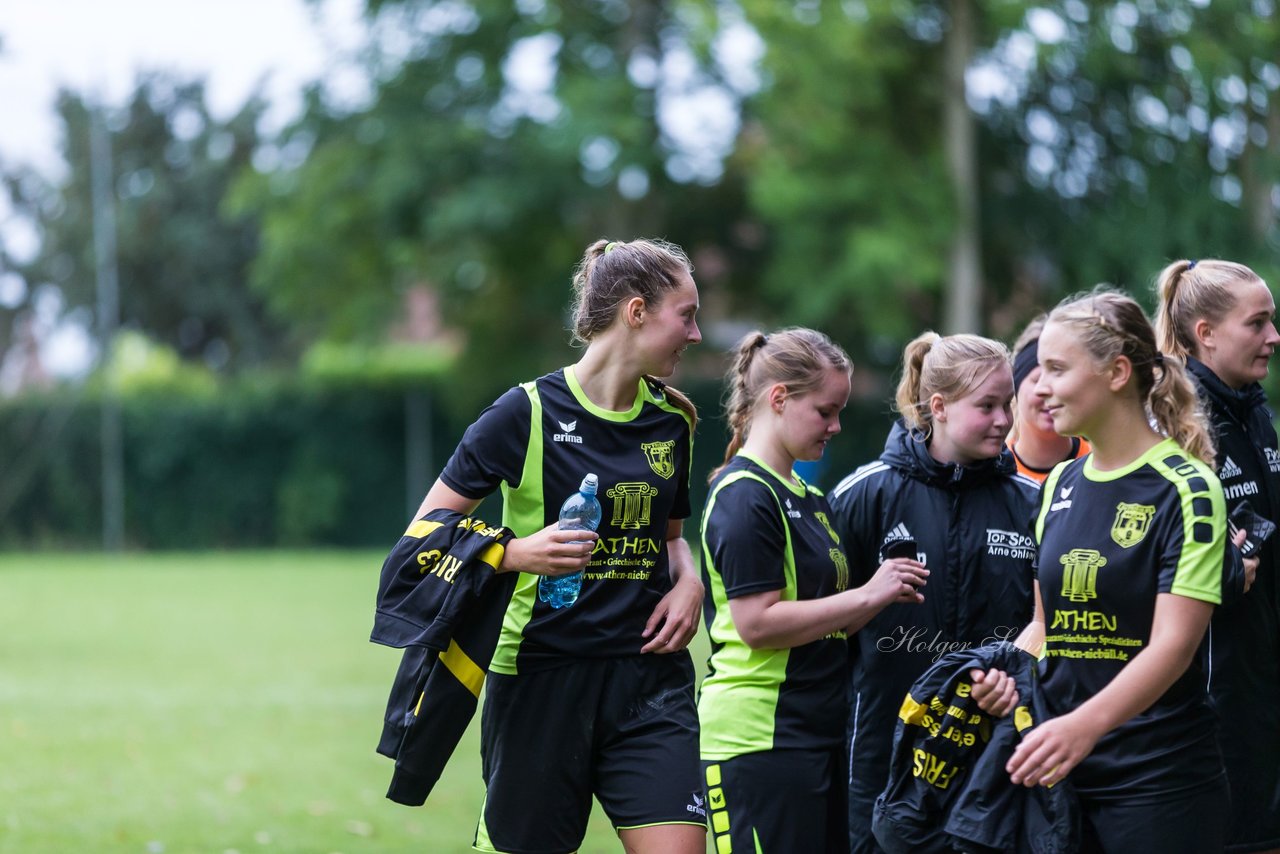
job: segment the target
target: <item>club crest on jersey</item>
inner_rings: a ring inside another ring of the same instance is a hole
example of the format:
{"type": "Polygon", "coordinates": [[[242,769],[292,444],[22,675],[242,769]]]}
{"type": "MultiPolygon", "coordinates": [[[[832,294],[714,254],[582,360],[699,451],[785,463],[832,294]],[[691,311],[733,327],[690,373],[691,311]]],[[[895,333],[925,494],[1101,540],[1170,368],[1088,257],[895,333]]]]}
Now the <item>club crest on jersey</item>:
{"type": "Polygon", "coordinates": [[[617,483],[605,492],[606,497],[612,499],[612,523],[615,527],[625,530],[637,530],[649,526],[651,518],[651,499],[659,494],[659,490],[650,484],[643,482],[617,483]]]}
{"type": "Polygon", "coordinates": [[[670,479],[675,472],[675,467],[673,458],[674,440],[646,443],[640,445],[646,456],[650,468],[659,476],[665,479],[670,479]]]}
{"type": "Polygon", "coordinates": [[[1080,603],[1097,598],[1096,587],[1097,570],[1107,564],[1107,560],[1097,550],[1076,548],[1058,558],[1064,568],[1062,588],[1062,595],[1070,601],[1080,603]]]}
{"type": "Polygon", "coordinates": [[[556,421],[563,432],[553,434],[552,438],[554,442],[563,443],[583,444],[583,439],[581,436],[574,434],[578,422],[575,420],[570,422],[564,422],[556,421]]]}
{"type": "Polygon", "coordinates": [[[1138,544],[1144,539],[1148,531],[1155,512],[1155,506],[1120,502],[1117,506],[1117,513],[1111,531],[1112,540],[1125,549],[1138,544]]]}

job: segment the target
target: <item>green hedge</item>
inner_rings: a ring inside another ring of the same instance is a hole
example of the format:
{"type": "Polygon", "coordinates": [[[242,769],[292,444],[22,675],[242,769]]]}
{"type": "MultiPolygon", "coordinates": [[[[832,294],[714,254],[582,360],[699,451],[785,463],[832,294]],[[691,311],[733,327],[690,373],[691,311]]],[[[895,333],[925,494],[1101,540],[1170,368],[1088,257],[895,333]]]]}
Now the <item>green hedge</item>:
{"type": "MultiPolygon", "coordinates": [[[[405,462],[405,393],[389,390],[239,387],[213,396],[154,395],[127,399],[122,406],[126,543],[132,548],[203,548],[282,545],[356,546],[391,542],[403,527],[407,513],[405,462]]],[[[0,477],[0,546],[83,548],[101,543],[100,407],[96,395],[26,397],[0,406],[0,459],[9,461],[0,477]]]]}
{"type": "MultiPolygon", "coordinates": [[[[426,425],[431,445],[420,452],[420,471],[409,485],[406,434],[408,392],[399,385],[243,380],[187,394],[170,390],[131,395],[122,403],[126,545],[136,549],[192,549],[282,546],[389,546],[476,413],[461,418],[428,403],[447,394],[448,377],[415,391],[429,404],[426,425]]],[[[100,407],[96,392],[83,390],[17,398],[0,405],[0,548],[96,548],[102,543],[100,407]]],[[[851,406],[844,416],[845,432],[830,449],[817,481],[828,489],[842,474],[877,454],[888,424],[883,405],[851,406]]],[[[695,444],[694,513],[700,515],[708,472],[721,461],[727,436],[718,416],[719,382],[705,381],[685,384],[703,414],[695,444]]],[[[480,511],[496,517],[497,508],[489,504],[480,511]]]]}

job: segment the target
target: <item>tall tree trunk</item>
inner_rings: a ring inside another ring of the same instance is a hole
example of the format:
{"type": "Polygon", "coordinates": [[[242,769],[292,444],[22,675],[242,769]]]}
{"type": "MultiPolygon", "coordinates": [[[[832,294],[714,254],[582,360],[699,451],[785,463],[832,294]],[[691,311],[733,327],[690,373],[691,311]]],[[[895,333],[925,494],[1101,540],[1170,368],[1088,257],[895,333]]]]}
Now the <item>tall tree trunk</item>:
{"type": "Polygon", "coordinates": [[[1261,123],[1266,130],[1266,142],[1260,146],[1248,139],[1240,161],[1240,175],[1242,187],[1242,204],[1250,237],[1258,247],[1264,246],[1276,223],[1276,209],[1273,191],[1277,174],[1277,165],[1280,161],[1280,100],[1273,94],[1269,100],[1269,108],[1264,115],[1251,116],[1250,120],[1261,123]]]}
{"type": "Polygon", "coordinates": [[[946,154],[956,213],[956,226],[950,256],[948,275],[944,329],[949,333],[981,331],[982,270],[981,266],[977,155],[975,122],[966,102],[965,74],[975,50],[975,12],[972,0],[950,0],[951,24],[944,41],[944,126],[946,154]]]}

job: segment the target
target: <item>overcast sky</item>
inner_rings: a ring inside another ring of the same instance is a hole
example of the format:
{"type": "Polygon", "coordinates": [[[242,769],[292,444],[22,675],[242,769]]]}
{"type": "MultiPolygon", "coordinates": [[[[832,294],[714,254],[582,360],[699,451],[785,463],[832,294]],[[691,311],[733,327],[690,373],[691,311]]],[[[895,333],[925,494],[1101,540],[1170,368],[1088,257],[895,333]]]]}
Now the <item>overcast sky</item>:
{"type": "MultiPolygon", "coordinates": [[[[222,119],[233,114],[260,85],[270,107],[262,132],[270,134],[298,114],[302,86],[319,79],[336,98],[358,101],[363,93],[364,78],[347,59],[368,34],[359,16],[364,0],[95,0],[0,0],[0,164],[26,164],[55,179],[64,167],[53,103],[59,88],[69,88],[117,106],[133,91],[140,72],[159,70],[204,78],[211,110],[222,119]]],[[[718,85],[699,79],[692,53],[674,50],[659,67],[628,69],[631,73],[663,78],[660,122],[682,151],[667,166],[679,180],[716,180],[737,131],[738,116],[730,95],[718,85]]],[[[60,321],[60,304],[51,296],[38,306],[39,328],[51,366],[59,372],[77,372],[88,359],[84,331],[60,321]]],[[[745,92],[758,85],[753,67],[763,46],[749,26],[730,25],[717,41],[716,52],[733,87],[745,92]]],[[[539,103],[537,89],[548,87],[553,71],[546,38],[533,37],[514,51],[507,71],[522,82],[517,88],[526,103],[539,103]]],[[[0,198],[0,232],[6,251],[19,258],[37,250],[37,239],[29,223],[15,217],[0,198]]],[[[0,269],[0,306],[16,305],[26,291],[19,277],[0,269]]],[[[644,193],[649,180],[622,170],[619,190],[644,193]]]]}
{"type": "MultiPolygon", "coordinates": [[[[359,42],[364,32],[357,19],[362,0],[325,0],[318,8],[301,0],[0,0],[0,160],[7,164],[24,163],[53,178],[63,169],[53,103],[59,87],[71,88],[119,105],[133,90],[139,71],[164,70],[205,78],[211,110],[220,117],[230,116],[260,85],[271,107],[267,120],[278,127],[300,110],[300,89],[316,79],[331,80],[345,53],[359,42]]],[[[91,356],[89,338],[82,324],[61,321],[59,300],[50,294],[36,302],[35,326],[45,367],[60,375],[78,374],[88,366],[91,356]]],[[[35,234],[0,201],[0,227],[7,249],[16,254],[35,250],[35,234]]],[[[0,269],[0,304],[16,304],[26,289],[16,275],[0,269]]]]}
{"type": "Polygon", "coordinates": [[[304,83],[322,77],[332,60],[357,41],[359,0],[325,0],[317,9],[301,0],[4,0],[0,10],[0,159],[30,164],[47,173],[58,168],[57,131],[52,112],[52,102],[60,85],[95,94],[118,104],[131,92],[139,71],[157,69],[185,72],[206,77],[212,109],[222,117],[236,110],[263,79],[276,123],[286,121],[298,109],[298,91],[304,83]]]}

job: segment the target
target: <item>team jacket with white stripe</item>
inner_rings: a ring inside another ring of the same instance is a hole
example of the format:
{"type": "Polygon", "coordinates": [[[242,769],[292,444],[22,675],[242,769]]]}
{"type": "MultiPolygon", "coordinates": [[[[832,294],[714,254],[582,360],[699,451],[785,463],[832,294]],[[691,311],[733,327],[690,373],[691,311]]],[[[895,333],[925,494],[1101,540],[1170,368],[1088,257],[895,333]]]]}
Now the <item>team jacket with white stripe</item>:
{"type": "MultiPolygon", "coordinates": [[[[1221,720],[1220,739],[1232,794],[1232,819],[1228,851],[1259,851],[1280,847],[1280,677],[1280,547],[1275,536],[1262,547],[1256,580],[1247,594],[1216,609],[1205,643],[1210,700],[1221,720]]],[[[1209,368],[1193,358],[1187,362],[1212,419],[1217,443],[1217,468],[1228,510],[1247,500],[1256,513],[1272,521],[1280,521],[1280,458],[1272,416],[1261,387],[1254,383],[1238,391],[1229,388],[1209,368]]]]}
{"type": "Polygon", "coordinates": [[[900,540],[914,540],[918,557],[930,571],[922,604],[893,603],[851,638],[850,789],[850,832],[853,852],[879,850],[869,828],[874,804],[887,779],[894,726],[902,701],[914,681],[945,653],[974,647],[993,640],[1013,638],[1032,615],[1034,542],[1031,530],[1039,485],[1017,473],[1011,453],[970,466],[940,463],[931,457],[923,437],[896,423],[879,460],[857,470],[837,486],[830,498],[834,525],[848,556],[852,587],[865,583],[882,563],[885,549],[900,540]]]}

